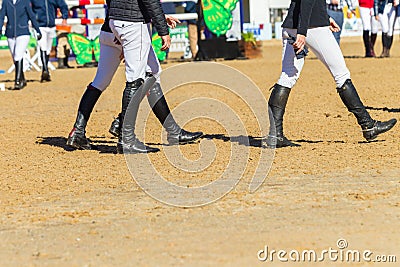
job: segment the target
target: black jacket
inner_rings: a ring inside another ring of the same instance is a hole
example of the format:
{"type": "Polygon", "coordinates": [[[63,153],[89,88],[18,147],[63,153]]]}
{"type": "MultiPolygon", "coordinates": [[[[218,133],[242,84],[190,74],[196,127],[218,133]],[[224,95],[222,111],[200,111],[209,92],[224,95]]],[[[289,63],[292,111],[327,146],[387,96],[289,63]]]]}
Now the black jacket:
{"type": "Polygon", "coordinates": [[[286,28],[297,29],[297,33],[306,36],[307,34],[307,30],[310,28],[329,26],[329,17],[327,13],[326,0],[292,0],[289,8],[287,16],[283,23],[282,27],[286,28]]]}
{"type": "Polygon", "coordinates": [[[162,10],[160,0],[112,0],[108,10],[110,19],[126,21],[133,22],[141,22],[148,23],[152,21],[160,36],[168,35],[169,33],[168,26],[166,21],[165,16],[162,10]]]}
{"type": "Polygon", "coordinates": [[[106,12],[106,16],[103,24],[101,28],[101,31],[103,31],[107,32],[112,33],[112,31],[109,25],[109,8],[111,1],[112,0],[106,0],[106,6],[107,4],[106,12]]]}

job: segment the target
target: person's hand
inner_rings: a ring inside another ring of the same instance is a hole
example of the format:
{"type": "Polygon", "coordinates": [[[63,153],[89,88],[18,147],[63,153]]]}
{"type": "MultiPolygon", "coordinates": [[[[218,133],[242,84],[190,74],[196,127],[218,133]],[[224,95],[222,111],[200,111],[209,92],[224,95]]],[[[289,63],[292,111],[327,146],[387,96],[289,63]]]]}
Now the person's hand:
{"type": "Polygon", "coordinates": [[[338,32],[340,31],[340,27],[339,26],[334,20],[335,19],[330,18],[329,20],[330,24],[329,29],[333,32],[338,32]]]}
{"type": "Polygon", "coordinates": [[[377,21],[380,21],[380,19],[379,15],[376,15],[375,18],[377,21]]]}
{"type": "Polygon", "coordinates": [[[170,15],[165,15],[166,20],[169,27],[173,29],[175,28],[177,24],[181,23],[182,22],[178,19],[170,15]]]}
{"type": "Polygon", "coordinates": [[[395,7],[399,5],[399,0],[394,0],[393,3],[394,8],[395,7]]]}
{"type": "Polygon", "coordinates": [[[62,19],[62,21],[61,25],[63,26],[67,26],[67,19],[62,19]]]}
{"type": "Polygon", "coordinates": [[[348,19],[352,18],[353,15],[356,15],[356,12],[353,10],[348,9],[347,12],[347,17],[348,19]]]}
{"type": "Polygon", "coordinates": [[[171,39],[169,35],[162,35],[164,36],[160,36],[162,41],[162,45],[161,50],[164,51],[168,49],[169,49],[169,48],[171,44],[171,39]]]}
{"type": "Polygon", "coordinates": [[[294,45],[293,46],[296,52],[296,54],[300,53],[304,48],[306,42],[306,38],[305,36],[301,34],[297,34],[296,38],[296,42],[292,44],[294,45]]]}

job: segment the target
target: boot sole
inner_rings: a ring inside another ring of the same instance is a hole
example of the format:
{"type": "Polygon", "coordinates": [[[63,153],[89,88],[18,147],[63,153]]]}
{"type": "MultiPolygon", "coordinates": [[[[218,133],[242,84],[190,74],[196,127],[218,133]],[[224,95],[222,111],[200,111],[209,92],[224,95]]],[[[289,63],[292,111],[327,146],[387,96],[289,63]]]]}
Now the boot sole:
{"type": "Polygon", "coordinates": [[[124,153],[124,152],[123,148],[121,148],[117,147],[116,152],[117,154],[144,154],[155,153],[160,151],[159,149],[155,151],[132,151],[128,150],[124,153]]]}

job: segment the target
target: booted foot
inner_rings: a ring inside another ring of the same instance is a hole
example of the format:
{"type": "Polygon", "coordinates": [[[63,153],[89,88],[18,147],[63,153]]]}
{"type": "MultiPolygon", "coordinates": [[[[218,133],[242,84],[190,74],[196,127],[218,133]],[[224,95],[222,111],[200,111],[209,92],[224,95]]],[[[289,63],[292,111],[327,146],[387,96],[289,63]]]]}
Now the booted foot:
{"type": "Polygon", "coordinates": [[[120,123],[119,116],[117,116],[112,123],[109,129],[109,133],[116,137],[119,137],[120,133],[120,123]]]}
{"type": "Polygon", "coordinates": [[[10,89],[12,90],[20,90],[22,89],[27,85],[26,82],[20,81],[22,82],[17,82],[15,83],[13,88],[10,89]]]}
{"type": "Polygon", "coordinates": [[[84,134],[77,134],[74,128],[69,135],[66,144],[71,147],[78,149],[85,150],[91,150],[92,148],[89,139],[88,140],[84,134]]]}
{"type": "Polygon", "coordinates": [[[146,153],[152,153],[160,151],[158,148],[155,148],[147,146],[143,143],[137,139],[135,139],[132,143],[128,144],[122,143],[123,142],[118,142],[117,147],[117,153],[120,154],[127,154],[146,153]]]}
{"type": "Polygon", "coordinates": [[[203,136],[203,132],[189,132],[183,129],[182,128],[179,134],[169,134],[168,132],[167,139],[167,140],[170,145],[183,144],[189,143],[194,141],[198,139],[202,136],[203,136]]]}
{"type": "Polygon", "coordinates": [[[379,134],[384,133],[388,131],[393,128],[397,121],[396,119],[391,119],[391,120],[383,122],[379,121],[375,121],[374,125],[371,128],[363,129],[363,134],[364,138],[368,141],[374,140],[379,134]]]}
{"type": "Polygon", "coordinates": [[[50,81],[51,81],[50,75],[48,71],[43,71],[41,77],[41,81],[39,82],[50,81]]]}
{"type": "Polygon", "coordinates": [[[274,136],[268,135],[267,139],[265,141],[267,145],[267,147],[272,148],[293,147],[298,147],[301,145],[292,142],[289,140],[284,136],[274,136]]]}

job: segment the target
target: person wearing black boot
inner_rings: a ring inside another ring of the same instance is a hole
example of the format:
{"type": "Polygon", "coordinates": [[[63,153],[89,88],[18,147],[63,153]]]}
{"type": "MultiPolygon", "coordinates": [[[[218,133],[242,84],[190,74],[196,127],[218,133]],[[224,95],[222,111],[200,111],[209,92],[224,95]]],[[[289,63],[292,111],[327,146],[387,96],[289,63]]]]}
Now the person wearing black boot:
{"type": "Polygon", "coordinates": [[[375,139],[378,135],[388,131],[396,124],[397,120],[393,119],[383,122],[372,119],[363,104],[351,80],[349,71],[347,68],[340,48],[331,32],[339,29],[338,25],[327,14],[325,0],[306,1],[292,1],[288,11],[288,15],[283,23],[283,31],[282,29],[283,44],[282,73],[277,83],[272,87],[272,91],[268,102],[271,120],[270,132],[265,141],[268,147],[275,148],[293,146],[299,146],[286,138],[283,131],[283,119],[287,103],[291,90],[298,80],[304,64],[306,53],[306,47],[310,48],[321,62],[327,67],[334,79],[336,84],[337,90],[342,101],[349,111],[354,114],[362,130],[364,138],[368,141],[375,139]],[[296,40],[293,44],[291,41],[294,35],[296,40]]]}
{"type": "MultiPolygon", "coordinates": [[[[147,94],[148,102],[153,112],[161,124],[167,132],[167,139],[168,143],[172,145],[189,143],[197,140],[204,134],[201,132],[190,132],[183,129],[177,124],[172,115],[163,93],[160,83],[157,81],[147,94]]],[[[112,134],[117,137],[120,137],[121,133],[121,114],[119,114],[114,120],[111,125],[109,131],[112,134]]]]}
{"type": "Polygon", "coordinates": [[[376,41],[378,29],[378,18],[379,20],[378,11],[378,0],[359,0],[359,6],[360,14],[363,26],[363,40],[365,48],[365,57],[375,57],[374,46],[376,41]]]}
{"type": "Polygon", "coordinates": [[[77,149],[89,150],[92,149],[89,139],[87,139],[85,134],[86,132],[86,127],[91,114],[96,103],[101,95],[102,91],[97,88],[90,83],[87,88],[81,99],[78,110],[77,116],[73,128],[70,133],[67,140],[67,145],[77,149]]]}
{"type": "Polygon", "coordinates": [[[70,44],[69,46],[68,39],[68,32],[61,32],[57,37],[57,44],[56,51],[57,55],[58,63],[57,69],[65,69],[74,68],[68,64],[68,60],[71,53],[70,44]]]}
{"type": "MultiPolygon", "coordinates": [[[[38,40],[41,40],[41,32],[30,4],[30,0],[21,0],[17,1],[9,0],[3,0],[0,12],[0,26],[2,27],[6,16],[7,18],[7,22],[5,35],[7,38],[8,45],[12,56],[15,68],[15,82],[13,90],[19,90],[23,88],[27,85],[23,71],[23,58],[29,42],[30,38],[29,26],[28,21],[30,20],[37,33],[38,40]]],[[[0,28],[0,37],[2,34],[2,29],[0,28]]]]}
{"type": "Polygon", "coordinates": [[[396,13],[398,3],[393,0],[379,0],[378,10],[379,14],[380,21],[382,29],[382,42],[383,50],[380,56],[382,58],[386,57],[390,57],[390,50],[393,42],[393,38],[394,28],[396,20],[397,12],[396,13]]]}
{"type": "MultiPolygon", "coordinates": [[[[81,100],[76,121],[74,125],[73,129],[68,137],[67,145],[80,149],[91,149],[90,141],[85,137],[86,125],[92,110],[100,95],[109,85],[119,65],[122,51],[122,46],[116,39],[109,26],[108,13],[101,29],[99,40],[100,40],[100,57],[95,78],[90,86],[97,90],[93,92],[85,92],[81,100]],[[87,116],[82,116],[78,113],[85,114],[87,116]]],[[[123,96],[122,109],[125,114],[131,100],[133,95],[144,97],[142,94],[135,95],[143,80],[136,83],[126,83],[126,85],[123,96]]],[[[163,114],[169,114],[169,109],[164,97],[163,99],[161,88],[156,90],[150,89],[149,96],[149,103],[151,98],[154,99],[152,103],[156,101],[157,105],[151,105],[158,109],[164,110],[163,114]],[[160,102],[156,100],[160,97],[160,102]],[[165,113],[165,109],[167,109],[168,113],[165,113]]],[[[157,76],[159,76],[161,69],[152,48],[150,52],[152,59],[148,68],[157,76]]],[[[190,133],[182,129],[182,133],[187,137],[191,137],[191,140],[198,139],[203,133],[190,133]]],[[[167,22],[170,27],[174,28],[179,20],[166,15],[167,22]]],[[[145,145],[136,139],[135,144],[136,148],[141,148],[135,152],[147,152],[147,148],[143,151],[145,145]]],[[[174,133],[177,133],[176,129],[181,127],[171,124],[170,129],[175,129],[174,133]]],[[[123,147],[119,145],[119,151],[123,152],[123,147]]],[[[123,122],[122,114],[118,115],[123,122]]],[[[165,121],[171,120],[168,116],[165,121]]],[[[109,6],[109,1],[106,2],[109,6]]],[[[181,139],[184,139],[183,134],[181,139]]],[[[119,126],[116,127],[120,130],[119,126]]]]}
{"type": "Polygon", "coordinates": [[[53,40],[56,35],[55,18],[56,20],[57,9],[61,10],[62,18],[62,25],[67,25],[68,11],[68,6],[64,0],[31,0],[32,7],[33,11],[36,15],[37,20],[41,31],[43,35],[41,39],[38,43],[38,47],[40,48],[40,56],[42,64],[42,72],[40,82],[51,81],[50,74],[48,68],[49,56],[51,51],[53,40]]]}

